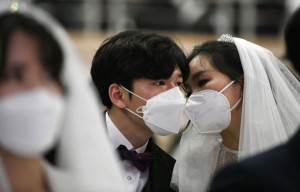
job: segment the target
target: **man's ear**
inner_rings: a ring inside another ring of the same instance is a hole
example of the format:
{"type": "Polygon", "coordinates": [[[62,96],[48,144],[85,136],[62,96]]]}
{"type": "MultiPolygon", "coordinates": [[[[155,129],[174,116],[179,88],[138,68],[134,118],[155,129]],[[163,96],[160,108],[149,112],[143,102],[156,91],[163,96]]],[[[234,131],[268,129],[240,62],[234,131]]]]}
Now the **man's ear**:
{"type": "Polygon", "coordinates": [[[114,83],[110,85],[108,90],[110,99],[112,103],[116,106],[120,108],[124,108],[126,107],[126,103],[124,101],[124,96],[125,92],[124,92],[123,88],[118,85],[114,83]]]}

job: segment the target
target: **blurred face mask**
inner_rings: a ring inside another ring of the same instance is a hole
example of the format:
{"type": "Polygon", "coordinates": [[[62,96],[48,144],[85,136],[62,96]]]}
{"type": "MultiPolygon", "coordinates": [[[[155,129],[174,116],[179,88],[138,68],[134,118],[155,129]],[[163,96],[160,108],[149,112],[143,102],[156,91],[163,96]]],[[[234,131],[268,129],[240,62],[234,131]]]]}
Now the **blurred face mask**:
{"type": "Polygon", "coordinates": [[[62,97],[52,93],[46,89],[39,88],[36,89],[20,93],[0,99],[0,143],[1,147],[14,154],[23,157],[34,157],[42,154],[52,147],[58,136],[60,129],[63,113],[64,105],[62,97]]]}
{"type": "Polygon", "coordinates": [[[148,100],[141,97],[130,91],[122,86],[126,91],[145,101],[146,101],[146,105],[140,107],[136,109],[136,113],[126,107],[126,110],[143,119],[146,125],[150,128],[153,133],[160,135],[166,135],[175,134],[179,132],[180,128],[184,122],[181,122],[187,120],[183,115],[186,100],[184,96],[179,87],[175,87],[157,95],[148,100]],[[138,114],[143,114],[142,116],[138,114]]]}
{"type": "Polygon", "coordinates": [[[222,94],[226,89],[234,83],[234,81],[232,81],[227,85],[219,92],[212,90],[205,90],[194,93],[190,96],[188,100],[186,105],[185,110],[190,119],[199,133],[219,133],[223,130],[228,127],[231,120],[231,111],[241,102],[241,97],[231,109],[230,104],[225,95],[222,94]]]}

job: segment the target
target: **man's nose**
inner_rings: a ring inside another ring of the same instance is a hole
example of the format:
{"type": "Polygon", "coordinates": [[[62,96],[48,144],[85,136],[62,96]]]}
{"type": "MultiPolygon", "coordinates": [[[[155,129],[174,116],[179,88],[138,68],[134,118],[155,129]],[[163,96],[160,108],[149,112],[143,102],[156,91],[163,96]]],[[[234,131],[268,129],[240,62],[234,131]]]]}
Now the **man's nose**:
{"type": "Polygon", "coordinates": [[[175,83],[171,83],[173,82],[165,84],[167,85],[167,90],[171,89],[177,86],[177,84],[175,83]]]}

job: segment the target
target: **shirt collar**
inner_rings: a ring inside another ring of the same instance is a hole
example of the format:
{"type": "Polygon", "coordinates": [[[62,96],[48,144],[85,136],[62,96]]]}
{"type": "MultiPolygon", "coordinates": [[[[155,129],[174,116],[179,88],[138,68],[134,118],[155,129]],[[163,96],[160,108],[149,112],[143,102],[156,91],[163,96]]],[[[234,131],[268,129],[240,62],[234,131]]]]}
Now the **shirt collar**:
{"type": "MultiPolygon", "coordinates": [[[[108,112],[106,112],[105,116],[108,133],[108,135],[111,141],[113,148],[115,149],[121,144],[127,147],[128,150],[134,149],[134,148],[130,142],[127,139],[120,131],[115,125],[112,121],[108,114],[108,112]]],[[[147,143],[140,147],[136,149],[135,149],[137,153],[141,153],[145,152],[148,142],[147,140],[147,143]]]]}

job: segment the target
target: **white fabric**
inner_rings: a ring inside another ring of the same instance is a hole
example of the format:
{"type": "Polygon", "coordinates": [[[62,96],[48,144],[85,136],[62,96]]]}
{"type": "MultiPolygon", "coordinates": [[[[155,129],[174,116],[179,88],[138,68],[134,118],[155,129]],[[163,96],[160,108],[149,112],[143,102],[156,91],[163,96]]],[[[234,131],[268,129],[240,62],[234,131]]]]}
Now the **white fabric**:
{"type": "Polygon", "coordinates": [[[73,178],[73,182],[59,182],[63,185],[72,185],[73,191],[84,191],[88,192],[105,191],[124,191],[124,184],[122,180],[120,168],[117,162],[117,158],[108,140],[100,110],[100,105],[87,77],[86,69],[82,61],[74,50],[73,45],[69,37],[62,27],[57,23],[46,13],[34,6],[27,4],[19,3],[11,5],[11,1],[2,1],[0,8],[1,14],[6,11],[13,10],[31,17],[35,19],[45,26],[56,38],[63,50],[64,56],[63,81],[67,88],[66,99],[66,110],[64,122],[59,140],[58,152],[59,152],[57,159],[58,163],[56,171],[63,175],[69,181],[73,178]]]}
{"type": "Polygon", "coordinates": [[[220,148],[218,157],[218,161],[217,162],[215,171],[217,171],[227,165],[228,163],[237,162],[238,158],[238,150],[233,150],[227,147],[222,143],[220,143],[220,148]]]}
{"type": "Polygon", "coordinates": [[[126,110],[143,119],[146,125],[150,128],[153,133],[164,136],[172,134],[176,134],[180,131],[181,121],[184,121],[183,113],[186,101],[182,92],[178,86],[163,92],[159,94],[154,96],[148,100],[145,99],[139,96],[122,86],[126,91],[145,101],[146,101],[146,105],[140,107],[136,109],[136,113],[126,107],[126,110]],[[138,115],[137,113],[142,113],[143,116],[138,115]],[[170,115],[170,110],[172,112],[170,115]]]}
{"type": "Polygon", "coordinates": [[[171,183],[171,187],[177,191],[181,191],[192,192],[200,191],[201,192],[206,191],[206,187],[209,182],[211,175],[214,171],[214,168],[216,165],[220,147],[221,138],[220,134],[213,133],[209,134],[200,134],[195,128],[191,122],[187,128],[183,133],[180,141],[179,150],[177,154],[177,160],[173,172],[171,183]]]}
{"type": "MultiPolygon", "coordinates": [[[[121,160],[120,158],[119,162],[121,166],[123,169],[123,180],[126,185],[126,187],[127,191],[132,192],[141,192],[147,182],[147,181],[149,177],[149,168],[147,168],[147,170],[143,172],[139,171],[130,161],[126,160],[121,160]]],[[[113,148],[115,149],[121,144],[125,146],[129,150],[130,150],[134,149],[137,153],[141,153],[145,152],[148,142],[144,145],[139,148],[135,149],[132,145],[113,123],[109,116],[107,112],[106,113],[105,117],[106,119],[106,124],[109,137],[112,143],[113,148]]]]}
{"type": "Polygon", "coordinates": [[[20,92],[0,99],[0,140],[0,145],[8,151],[18,156],[25,157],[35,157],[41,154],[43,154],[53,146],[56,141],[61,129],[61,126],[64,109],[64,101],[62,96],[54,94],[45,88],[38,88],[27,91],[20,92]]]}
{"type": "Polygon", "coordinates": [[[241,127],[239,151],[239,158],[250,156],[286,141],[296,130],[300,123],[300,84],[290,71],[268,50],[255,44],[239,38],[234,38],[234,42],[238,50],[243,67],[244,75],[243,105],[241,127]]]}
{"type": "MultiPolygon", "coordinates": [[[[242,103],[242,111],[238,157],[239,160],[266,150],[279,144],[284,142],[293,135],[300,123],[299,113],[300,115],[300,84],[292,74],[269,50],[242,39],[238,38],[233,38],[235,44],[238,50],[241,60],[244,73],[244,81],[242,103]]],[[[210,180],[214,173],[219,152],[221,139],[220,134],[199,134],[191,125],[185,132],[181,139],[180,146],[179,157],[175,165],[171,186],[179,187],[179,191],[206,191],[210,180]]]]}
{"type": "Polygon", "coordinates": [[[48,162],[44,161],[43,162],[43,167],[45,170],[47,182],[48,183],[50,192],[56,192],[56,191],[60,192],[77,191],[75,192],[85,191],[85,189],[84,185],[79,185],[75,183],[80,183],[79,177],[74,177],[71,172],[64,172],[57,168],[49,164],[48,162]]]}
{"type": "Polygon", "coordinates": [[[2,162],[1,155],[0,158],[0,191],[3,192],[11,192],[11,188],[6,174],[5,169],[2,162]]]}

